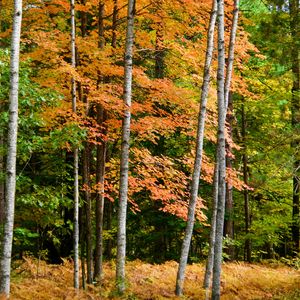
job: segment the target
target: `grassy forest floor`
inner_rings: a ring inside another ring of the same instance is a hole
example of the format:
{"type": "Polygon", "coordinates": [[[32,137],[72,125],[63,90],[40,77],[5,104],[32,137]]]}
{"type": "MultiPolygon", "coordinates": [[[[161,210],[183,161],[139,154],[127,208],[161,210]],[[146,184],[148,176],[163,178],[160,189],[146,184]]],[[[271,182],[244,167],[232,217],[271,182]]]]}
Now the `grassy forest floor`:
{"type": "MultiPolygon", "coordinates": [[[[77,294],[72,287],[73,281],[72,263],[67,261],[62,265],[51,265],[28,258],[16,264],[13,274],[11,299],[15,300],[70,299],[120,299],[114,291],[115,264],[106,262],[104,269],[105,275],[101,289],[96,286],[88,286],[86,291],[80,290],[77,294]]],[[[223,265],[222,292],[222,300],[247,299],[300,299],[300,271],[284,266],[264,265],[240,263],[227,263],[223,265]]],[[[138,261],[127,263],[128,293],[121,299],[179,299],[173,294],[177,268],[177,262],[170,262],[160,265],[152,265],[138,261]]],[[[204,268],[202,264],[194,264],[187,267],[185,287],[185,296],[181,299],[203,299],[204,292],[202,286],[204,268]]]]}

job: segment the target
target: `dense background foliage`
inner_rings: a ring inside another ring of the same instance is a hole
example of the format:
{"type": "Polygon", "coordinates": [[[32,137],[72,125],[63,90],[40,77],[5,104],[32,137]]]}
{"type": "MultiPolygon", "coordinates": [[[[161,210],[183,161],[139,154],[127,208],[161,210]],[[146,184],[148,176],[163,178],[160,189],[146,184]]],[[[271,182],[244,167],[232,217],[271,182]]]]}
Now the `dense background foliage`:
{"type": "MultiPolygon", "coordinates": [[[[81,212],[80,226],[81,236],[81,256],[85,256],[86,197],[92,198],[92,210],[90,217],[95,233],[95,196],[100,187],[96,183],[96,146],[107,144],[105,183],[104,255],[106,259],[114,258],[116,253],[116,205],[118,198],[120,138],[123,106],[122,101],[123,56],[124,50],[126,7],[125,1],[100,1],[103,11],[101,16],[97,0],[77,1],[77,67],[75,71],[70,67],[69,2],[65,0],[41,1],[25,0],[24,5],[24,18],[22,32],[22,57],[20,79],[20,113],[17,168],[18,172],[14,245],[14,258],[30,254],[56,262],[72,254],[72,154],[74,147],[80,148],[81,212]],[[73,75],[78,83],[78,115],[73,115],[71,107],[70,82],[73,75]],[[100,104],[107,117],[99,123],[96,110],[100,104]],[[84,157],[88,158],[88,179],[84,178],[84,157]],[[99,28],[104,30],[99,36],[99,28]]],[[[128,229],[128,257],[155,262],[178,259],[185,225],[190,178],[194,154],[199,97],[207,36],[206,31],[212,1],[148,1],[137,1],[136,37],[134,53],[133,114],[130,161],[128,229]]],[[[292,126],[292,94],[293,76],[291,70],[290,49],[296,47],[290,33],[290,15],[284,1],[241,1],[242,17],[238,31],[235,68],[232,91],[233,108],[231,121],[227,125],[232,134],[227,140],[231,150],[227,153],[233,165],[228,170],[228,180],[234,185],[233,210],[226,214],[226,219],[232,221],[234,235],[225,239],[229,259],[245,259],[245,244],[250,244],[252,255],[248,260],[294,256],[291,231],[296,220],[292,217],[294,163],[295,149],[292,142],[298,134],[298,127],[292,126]],[[245,229],[245,196],[249,197],[249,229],[245,229]]],[[[208,119],[205,137],[205,150],[196,225],[192,242],[190,261],[199,261],[207,257],[212,191],[212,182],[216,135],[216,96],[215,91],[216,61],[214,61],[208,107],[208,119]]],[[[5,135],[7,124],[7,112],[9,72],[9,44],[12,4],[11,0],[2,0],[0,15],[0,68],[0,100],[1,160],[6,160],[5,135]]],[[[228,1],[226,19],[228,29],[231,19],[232,1],[228,1]]],[[[4,181],[4,165],[1,164],[1,185],[4,181]]]]}

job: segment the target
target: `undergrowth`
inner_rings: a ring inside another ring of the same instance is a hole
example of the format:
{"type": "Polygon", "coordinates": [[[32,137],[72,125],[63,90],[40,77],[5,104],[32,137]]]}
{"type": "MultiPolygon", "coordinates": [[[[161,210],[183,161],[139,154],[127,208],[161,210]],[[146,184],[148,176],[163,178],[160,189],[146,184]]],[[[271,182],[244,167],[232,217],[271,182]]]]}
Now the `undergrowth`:
{"type": "MultiPolygon", "coordinates": [[[[153,265],[139,261],[128,262],[126,267],[127,281],[127,293],[121,298],[115,291],[114,279],[115,267],[114,263],[106,263],[104,267],[104,277],[101,286],[88,285],[85,291],[81,290],[77,291],[72,288],[73,279],[72,262],[65,260],[63,265],[49,265],[31,258],[27,258],[15,264],[12,281],[12,294],[11,299],[20,300],[40,300],[59,299],[72,300],[87,299],[91,300],[106,299],[178,299],[174,294],[174,287],[178,263],[174,262],[167,262],[161,265],[153,265]]],[[[222,300],[269,299],[284,299],[289,300],[300,299],[300,271],[281,265],[260,265],[241,263],[227,263],[223,266],[222,289],[222,300]]],[[[194,264],[187,267],[185,286],[185,296],[180,299],[205,299],[202,285],[204,268],[202,264],[194,264]]]]}

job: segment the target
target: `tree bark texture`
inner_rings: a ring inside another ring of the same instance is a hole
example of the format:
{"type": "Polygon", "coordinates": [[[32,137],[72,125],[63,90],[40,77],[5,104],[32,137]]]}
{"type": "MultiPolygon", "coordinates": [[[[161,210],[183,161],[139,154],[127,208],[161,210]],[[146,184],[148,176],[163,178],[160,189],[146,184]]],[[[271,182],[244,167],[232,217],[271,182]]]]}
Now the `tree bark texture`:
{"type": "MultiPolygon", "coordinates": [[[[245,184],[248,185],[249,181],[248,170],[248,160],[246,144],[246,126],[247,128],[245,109],[245,104],[243,101],[242,108],[242,137],[244,150],[243,157],[243,179],[245,184]]],[[[250,218],[249,197],[249,192],[246,188],[244,191],[244,208],[245,228],[245,232],[246,236],[249,232],[250,226],[250,218]]],[[[251,241],[249,237],[247,237],[245,241],[244,250],[244,260],[250,262],[251,262],[251,241]]]]}
{"type": "MultiPolygon", "coordinates": [[[[204,287],[206,290],[206,300],[209,296],[209,289],[211,277],[214,268],[215,260],[215,253],[216,241],[216,235],[221,233],[216,231],[217,221],[218,206],[220,202],[219,186],[220,166],[219,155],[220,147],[218,140],[216,163],[216,167],[214,168],[219,168],[219,170],[215,170],[214,177],[213,208],[214,210],[212,215],[211,226],[210,244],[210,248],[206,270],[204,280],[204,287]]],[[[233,17],[232,24],[229,47],[228,56],[228,62],[226,72],[226,76],[224,86],[224,113],[226,119],[226,113],[228,108],[229,100],[229,96],[232,74],[234,58],[234,51],[237,28],[238,20],[238,15],[239,11],[238,9],[239,1],[235,1],[235,7],[233,13],[233,17]]],[[[232,188],[229,183],[225,192],[225,204],[226,202],[226,195],[232,197],[232,188]]],[[[224,221],[224,212],[222,217],[224,221]]],[[[225,47],[224,49],[224,57],[225,55],[225,47]]],[[[226,165],[225,168],[225,173],[226,171],[226,165]]],[[[224,222],[223,225],[224,228],[224,222]]],[[[222,247],[221,250],[222,253],[222,247]]]]}
{"type": "Polygon", "coordinates": [[[81,275],[82,289],[84,290],[86,289],[86,285],[85,258],[85,248],[86,242],[84,230],[85,226],[85,216],[83,208],[79,209],[79,222],[80,228],[79,226],[80,238],[80,251],[81,267],[82,277],[81,275]]]}
{"type": "MultiPolygon", "coordinates": [[[[104,190],[105,172],[105,168],[107,147],[107,143],[104,137],[101,144],[97,145],[97,154],[96,177],[96,181],[98,186],[96,198],[96,246],[95,269],[95,273],[94,275],[95,279],[99,279],[101,281],[102,272],[103,266],[103,232],[104,210],[104,190]]],[[[106,119],[106,113],[101,105],[97,105],[97,123],[103,127],[106,119]]],[[[101,132],[105,135],[106,131],[104,127],[101,132]]]]}
{"type": "Polygon", "coordinates": [[[5,208],[4,233],[1,245],[0,280],[0,294],[4,295],[4,297],[9,298],[10,288],[10,280],[11,260],[13,236],[14,218],[15,199],[16,179],[16,166],[17,144],[18,118],[18,101],[19,79],[19,65],[20,45],[20,41],[22,17],[22,0],[15,0],[14,5],[13,26],[12,33],[11,50],[10,73],[10,84],[9,107],[9,122],[8,127],[7,150],[6,177],[5,200],[5,208]]]}
{"type": "Polygon", "coordinates": [[[216,157],[215,169],[214,170],[213,191],[212,215],[211,220],[211,224],[209,248],[209,252],[205,271],[203,287],[205,288],[205,299],[208,300],[209,298],[209,291],[211,280],[212,273],[213,269],[214,253],[215,238],[216,230],[216,218],[217,214],[218,196],[218,188],[219,172],[218,157],[216,157]]]}
{"type": "MultiPolygon", "coordinates": [[[[78,176],[79,156],[79,152],[77,147],[74,151],[74,211],[74,222],[73,226],[74,226],[73,232],[74,268],[74,287],[79,289],[79,180],[78,176]]],[[[75,5],[74,0],[70,0],[70,4],[71,12],[70,10],[71,18],[71,64],[74,69],[76,66],[76,43],[75,10],[75,5]]],[[[72,77],[71,84],[72,108],[74,114],[77,110],[76,103],[76,82],[74,77],[72,77]]]]}
{"type": "MultiPolygon", "coordinates": [[[[3,229],[5,214],[4,215],[5,207],[5,186],[4,175],[5,171],[4,158],[3,152],[4,142],[4,133],[3,129],[0,129],[0,239],[2,239],[3,229]]],[[[1,252],[0,254],[1,256],[1,252]]]]}
{"type": "MultiPolygon", "coordinates": [[[[100,128],[100,131],[103,135],[101,139],[98,139],[97,152],[96,175],[96,182],[98,186],[96,196],[96,238],[95,261],[95,266],[94,279],[101,281],[103,268],[103,234],[104,212],[104,192],[105,172],[105,168],[107,147],[106,134],[107,132],[105,122],[107,113],[101,104],[97,104],[97,122],[100,128]]],[[[104,30],[104,12],[105,6],[104,2],[100,1],[98,11],[98,35],[99,39],[98,48],[103,49],[105,45],[104,30]]],[[[114,5],[114,12],[116,8],[114,5]]]]}
{"type": "MultiPolygon", "coordinates": [[[[234,223],[233,219],[234,215],[233,190],[231,180],[227,180],[226,189],[226,203],[225,205],[224,236],[229,237],[232,241],[234,238],[234,223]]],[[[229,92],[228,107],[226,119],[227,123],[227,132],[229,139],[233,140],[232,137],[233,109],[232,94],[229,92]]],[[[226,142],[226,165],[227,169],[232,169],[232,148],[229,142],[226,142]]],[[[230,260],[234,259],[234,246],[230,244],[226,250],[225,250],[230,260]]]]}
{"type": "Polygon", "coordinates": [[[208,31],[207,47],[203,77],[202,90],[200,102],[200,109],[198,119],[196,154],[191,186],[191,193],[188,210],[188,217],[184,239],[182,244],[180,260],[177,274],[176,285],[176,295],[178,296],[182,295],[185,273],[191,241],[195,219],[195,210],[197,202],[201,169],[203,149],[204,132],[205,126],[206,110],[207,98],[209,90],[210,74],[210,69],[212,58],[214,43],[214,33],[217,11],[217,2],[213,0],[213,5],[211,13],[208,31]]]}
{"type": "Polygon", "coordinates": [[[92,232],[92,206],[90,188],[90,162],[89,164],[90,158],[90,146],[88,142],[87,142],[83,151],[83,181],[85,189],[84,193],[85,201],[86,223],[85,221],[86,228],[85,226],[86,232],[85,230],[86,236],[85,234],[86,244],[86,252],[87,274],[87,283],[92,285],[93,279],[93,255],[92,232]]]}
{"type": "Polygon", "coordinates": [[[127,209],[128,187],[129,150],[130,132],[131,109],[132,87],[132,63],[134,36],[134,24],[135,4],[135,0],[129,0],[128,3],[127,24],[125,54],[125,66],[124,89],[124,107],[125,105],[122,129],[121,161],[120,170],[119,204],[118,211],[118,219],[117,242],[117,255],[116,278],[117,289],[120,294],[123,294],[125,290],[125,270],[126,248],[126,221],[127,209]]]}
{"type": "Polygon", "coordinates": [[[231,31],[230,35],[230,39],[228,53],[228,60],[226,72],[225,87],[224,86],[225,92],[225,104],[226,112],[228,107],[230,89],[232,76],[234,59],[234,55],[236,36],[238,26],[239,10],[239,0],[235,0],[234,3],[233,17],[231,31]]]}
{"type": "Polygon", "coordinates": [[[111,44],[114,49],[116,48],[117,44],[117,35],[116,30],[117,26],[118,12],[118,0],[115,0],[113,1],[114,5],[113,12],[112,29],[112,40],[111,44]]]}
{"type": "Polygon", "coordinates": [[[225,203],[226,168],[225,141],[225,130],[226,106],[224,86],[225,82],[224,76],[225,68],[225,53],[224,30],[224,0],[218,0],[218,62],[217,81],[218,115],[218,135],[217,152],[219,167],[218,192],[218,200],[216,222],[216,229],[214,251],[213,279],[212,286],[212,299],[216,300],[220,299],[220,282],[222,258],[222,245],[224,221],[225,203]]]}

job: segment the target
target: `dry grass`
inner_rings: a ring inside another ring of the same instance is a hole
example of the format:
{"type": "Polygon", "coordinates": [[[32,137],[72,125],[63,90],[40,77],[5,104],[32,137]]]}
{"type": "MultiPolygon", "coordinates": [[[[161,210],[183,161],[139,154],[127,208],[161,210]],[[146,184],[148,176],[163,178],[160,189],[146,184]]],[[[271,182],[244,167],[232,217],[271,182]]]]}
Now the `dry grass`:
{"type": "MultiPolygon", "coordinates": [[[[102,287],[96,286],[89,286],[87,290],[76,292],[72,287],[73,280],[72,265],[70,261],[65,261],[64,265],[48,265],[42,261],[38,268],[36,260],[26,259],[14,272],[12,287],[12,300],[38,300],[63,299],[67,300],[86,299],[120,299],[114,291],[114,279],[115,267],[113,263],[107,263],[104,268],[105,274],[102,287]]],[[[240,263],[229,263],[223,265],[222,292],[222,299],[227,300],[242,299],[300,299],[300,271],[295,270],[287,267],[281,266],[274,267],[259,265],[240,263]]],[[[128,288],[127,293],[122,299],[178,299],[174,294],[174,286],[177,268],[177,263],[173,262],[168,262],[161,265],[152,265],[138,261],[127,263],[128,288]]],[[[185,295],[182,299],[203,299],[204,292],[202,288],[203,272],[203,265],[199,264],[189,265],[187,269],[185,285],[185,295]]]]}

